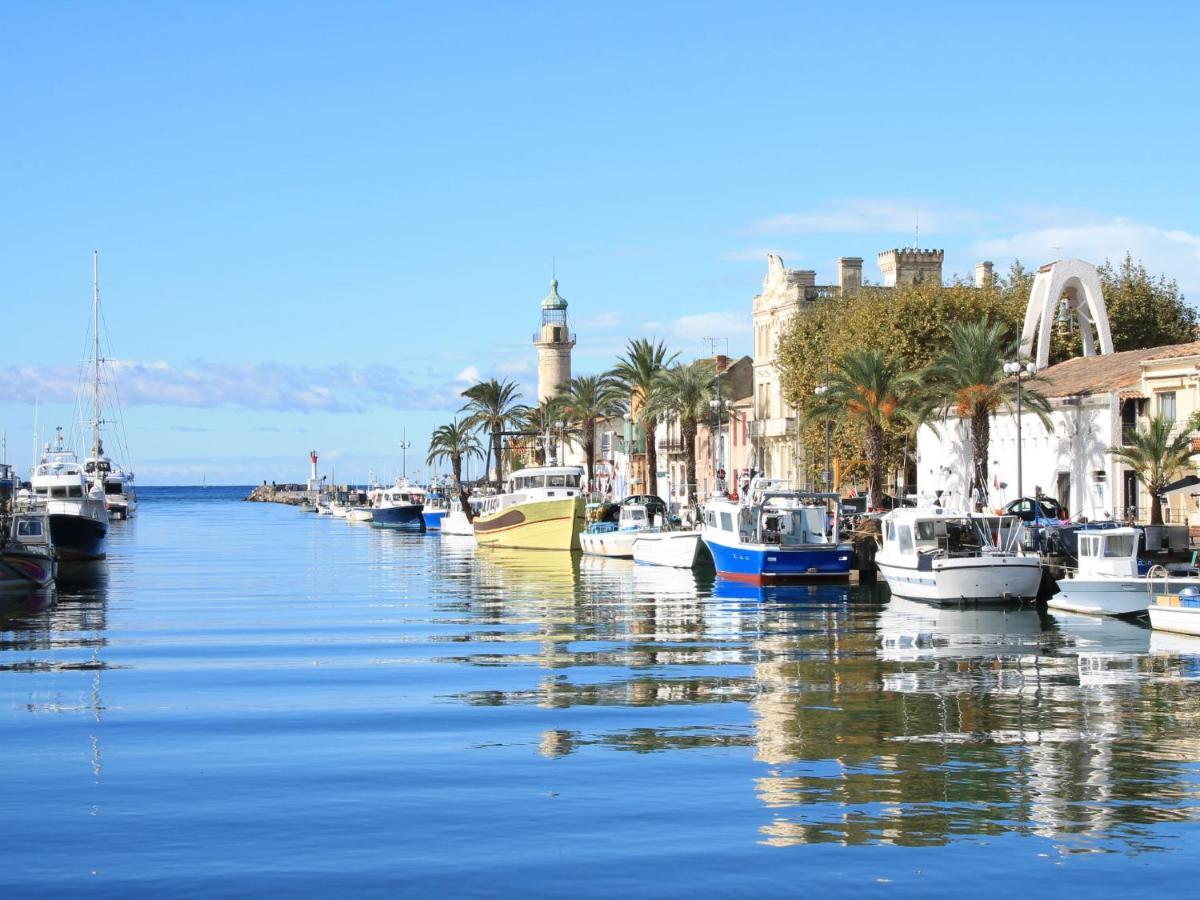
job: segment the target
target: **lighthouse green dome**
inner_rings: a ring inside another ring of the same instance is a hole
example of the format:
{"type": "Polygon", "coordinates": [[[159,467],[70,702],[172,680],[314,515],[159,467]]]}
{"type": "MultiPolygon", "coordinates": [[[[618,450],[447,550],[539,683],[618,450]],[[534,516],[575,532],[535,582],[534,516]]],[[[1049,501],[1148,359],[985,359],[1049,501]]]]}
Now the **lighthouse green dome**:
{"type": "Polygon", "coordinates": [[[551,289],[549,294],[542,300],[541,305],[543,309],[567,309],[567,301],[558,293],[558,283],[556,278],[551,283],[551,289]]]}

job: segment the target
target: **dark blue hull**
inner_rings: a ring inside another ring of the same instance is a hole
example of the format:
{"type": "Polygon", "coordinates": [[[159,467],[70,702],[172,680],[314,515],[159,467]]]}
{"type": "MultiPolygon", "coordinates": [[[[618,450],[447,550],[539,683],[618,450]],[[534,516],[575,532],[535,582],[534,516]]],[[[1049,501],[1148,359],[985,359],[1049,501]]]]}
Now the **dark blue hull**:
{"type": "Polygon", "coordinates": [[[408,529],[423,531],[425,526],[422,514],[422,507],[417,505],[403,506],[373,509],[371,524],[376,527],[408,529]]]}
{"type": "Polygon", "coordinates": [[[705,534],[704,541],[712,554],[717,573],[727,578],[755,583],[776,581],[849,578],[853,551],[847,545],[813,545],[784,549],[776,545],[748,544],[726,544],[705,534]]]}
{"type": "Polygon", "coordinates": [[[105,558],[106,550],[107,524],[88,517],[63,514],[51,514],[49,518],[51,536],[60,559],[66,561],[98,560],[105,558]]]}
{"type": "Polygon", "coordinates": [[[422,514],[423,519],[426,530],[435,531],[440,531],[442,521],[447,511],[439,509],[440,510],[424,510],[422,514]]]}

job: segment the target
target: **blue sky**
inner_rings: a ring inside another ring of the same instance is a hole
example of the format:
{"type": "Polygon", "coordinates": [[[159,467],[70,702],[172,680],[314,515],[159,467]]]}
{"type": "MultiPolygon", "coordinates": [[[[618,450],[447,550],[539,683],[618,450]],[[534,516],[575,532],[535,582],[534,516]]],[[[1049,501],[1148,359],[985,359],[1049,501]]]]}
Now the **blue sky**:
{"type": "Polygon", "coordinates": [[[0,13],[0,267],[0,302],[6,334],[0,362],[0,423],[15,461],[29,458],[35,397],[42,427],[66,422],[88,315],[91,249],[101,250],[101,282],[132,456],[143,484],[303,479],[312,446],[345,478],[397,471],[405,432],[421,458],[429,431],[452,415],[463,383],[474,374],[532,379],[538,306],[555,265],[579,338],[576,372],[605,368],[628,336],[658,335],[687,357],[704,353],[703,336],[726,336],[734,353],[749,350],[749,303],[761,284],[768,249],[831,282],[838,255],[863,255],[870,278],[878,250],[909,244],[919,214],[923,246],[945,247],[948,272],[967,273],[979,258],[1040,264],[1056,253],[1096,260],[1129,250],[1200,297],[1195,36],[1200,16],[1190,4],[754,4],[605,2],[544,4],[7,4],[0,13]]]}

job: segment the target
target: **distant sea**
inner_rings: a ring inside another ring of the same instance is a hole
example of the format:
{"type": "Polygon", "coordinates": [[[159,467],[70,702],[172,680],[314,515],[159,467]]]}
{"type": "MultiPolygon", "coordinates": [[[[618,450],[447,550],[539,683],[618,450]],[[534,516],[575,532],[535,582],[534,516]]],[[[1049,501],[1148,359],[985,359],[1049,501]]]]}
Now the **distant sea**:
{"type": "Polygon", "coordinates": [[[275,505],[240,502],[250,487],[142,488],[139,516],[113,525],[108,562],[65,574],[58,592],[0,600],[0,896],[742,896],[1161,896],[1192,893],[1200,861],[1200,641],[1157,634],[1136,623],[1058,615],[1029,607],[941,609],[889,598],[885,587],[807,586],[759,590],[692,573],[553,554],[477,552],[468,540],[378,530],[275,505]]]}

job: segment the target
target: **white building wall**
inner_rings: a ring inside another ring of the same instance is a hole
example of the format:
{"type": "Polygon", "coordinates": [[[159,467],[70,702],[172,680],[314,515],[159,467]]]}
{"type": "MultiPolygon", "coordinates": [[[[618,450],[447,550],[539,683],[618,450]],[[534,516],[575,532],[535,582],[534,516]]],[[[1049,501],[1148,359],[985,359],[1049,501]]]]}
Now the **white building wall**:
{"type": "MultiPolygon", "coordinates": [[[[1119,440],[1119,422],[1115,398],[1106,395],[1102,397],[1069,398],[1055,402],[1049,431],[1035,415],[1023,414],[1021,434],[1024,494],[1032,497],[1038,488],[1046,495],[1066,501],[1070,514],[1095,519],[1118,515],[1121,467],[1114,463],[1106,450],[1119,440]],[[1065,486],[1070,496],[1060,496],[1065,486]]],[[[943,499],[954,505],[967,505],[972,459],[969,423],[953,418],[938,424],[938,431],[926,426],[918,433],[917,492],[922,497],[933,497],[938,490],[945,491],[943,499]]],[[[1018,497],[1016,415],[1000,414],[992,418],[989,448],[989,508],[999,507],[1018,497]]]]}

